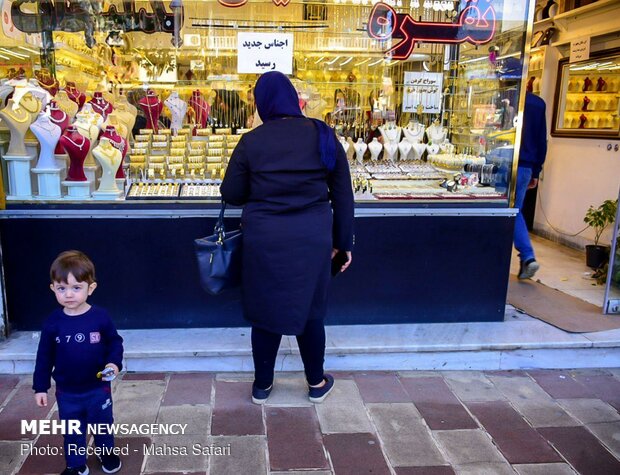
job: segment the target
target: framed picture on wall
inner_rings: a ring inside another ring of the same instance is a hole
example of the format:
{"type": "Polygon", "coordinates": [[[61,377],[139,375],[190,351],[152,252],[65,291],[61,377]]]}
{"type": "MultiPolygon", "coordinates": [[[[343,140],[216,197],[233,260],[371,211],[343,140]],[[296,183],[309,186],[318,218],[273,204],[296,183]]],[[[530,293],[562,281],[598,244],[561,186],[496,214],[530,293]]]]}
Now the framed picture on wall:
{"type": "Polygon", "coordinates": [[[593,54],[588,60],[569,64],[568,58],[561,60],[559,64],[558,79],[556,85],[552,129],[551,135],[556,136],[590,138],[620,138],[620,50],[609,51],[593,54]]]}

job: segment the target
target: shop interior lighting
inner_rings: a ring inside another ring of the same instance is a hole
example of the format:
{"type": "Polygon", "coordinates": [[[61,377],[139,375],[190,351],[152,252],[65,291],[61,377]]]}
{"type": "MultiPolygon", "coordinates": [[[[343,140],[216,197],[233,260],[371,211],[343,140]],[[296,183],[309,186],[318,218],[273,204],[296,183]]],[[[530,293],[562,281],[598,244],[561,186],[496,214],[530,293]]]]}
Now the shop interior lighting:
{"type": "Polygon", "coordinates": [[[10,61],[11,59],[12,58],[2,55],[0,55],[0,59],[1,58],[5,60],[10,61]]]}
{"type": "Polygon", "coordinates": [[[39,51],[34,50],[34,49],[22,46],[19,46],[17,47],[23,50],[27,51],[34,54],[39,54],[39,51]]]}
{"type": "Polygon", "coordinates": [[[372,58],[368,58],[364,60],[355,64],[356,67],[367,63],[370,61],[371,61],[372,58]]]}
{"type": "Polygon", "coordinates": [[[326,64],[331,65],[333,64],[341,58],[341,56],[337,56],[332,60],[325,63],[326,64]]]}
{"type": "Polygon", "coordinates": [[[343,66],[347,64],[351,61],[352,61],[353,57],[352,56],[350,57],[346,60],[344,62],[340,63],[340,66],[343,66]]]}
{"type": "Polygon", "coordinates": [[[0,48],[0,50],[9,55],[12,56],[16,57],[20,59],[25,59],[30,58],[28,57],[30,56],[19,53],[14,52],[5,48],[0,48]]]}
{"type": "Polygon", "coordinates": [[[376,61],[369,64],[368,65],[369,67],[372,66],[376,65],[385,60],[382,59],[384,58],[381,58],[376,61]]]}
{"type": "Polygon", "coordinates": [[[318,64],[326,58],[323,56],[321,57],[316,61],[315,62],[314,64],[318,64]]]}

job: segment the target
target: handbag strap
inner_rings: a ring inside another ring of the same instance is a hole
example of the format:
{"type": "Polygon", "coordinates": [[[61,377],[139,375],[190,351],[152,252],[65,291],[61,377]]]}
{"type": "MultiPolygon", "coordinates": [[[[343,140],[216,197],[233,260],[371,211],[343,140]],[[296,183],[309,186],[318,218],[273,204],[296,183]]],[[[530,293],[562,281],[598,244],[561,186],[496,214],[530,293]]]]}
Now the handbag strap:
{"type": "Polygon", "coordinates": [[[218,234],[218,243],[223,242],[225,235],[224,219],[224,215],[226,207],[226,203],[223,199],[221,202],[221,208],[214,230],[214,234],[218,234]]]}

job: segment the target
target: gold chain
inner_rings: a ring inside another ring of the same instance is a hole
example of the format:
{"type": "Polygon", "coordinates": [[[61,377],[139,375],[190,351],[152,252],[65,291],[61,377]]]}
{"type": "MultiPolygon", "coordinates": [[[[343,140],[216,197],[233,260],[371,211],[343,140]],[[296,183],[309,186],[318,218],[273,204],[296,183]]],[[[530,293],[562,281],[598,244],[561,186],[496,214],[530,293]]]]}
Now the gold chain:
{"type": "MultiPolygon", "coordinates": [[[[20,119],[20,118],[10,112],[10,107],[5,107],[2,111],[4,114],[12,119],[16,122],[20,123],[24,123],[28,121],[28,119],[31,119],[30,114],[25,110],[23,111],[24,115],[24,117],[20,119]]],[[[17,110],[20,111],[20,109],[17,110]]]]}

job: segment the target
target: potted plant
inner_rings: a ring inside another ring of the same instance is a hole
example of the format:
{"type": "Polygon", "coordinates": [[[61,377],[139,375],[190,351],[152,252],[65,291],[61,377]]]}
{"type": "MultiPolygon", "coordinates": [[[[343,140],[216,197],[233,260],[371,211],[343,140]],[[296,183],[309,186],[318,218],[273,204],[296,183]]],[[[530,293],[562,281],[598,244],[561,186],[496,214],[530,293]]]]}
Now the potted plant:
{"type": "Polygon", "coordinates": [[[593,228],[595,235],[593,245],[586,245],[586,263],[588,267],[595,269],[601,267],[608,259],[610,250],[609,246],[602,246],[598,244],[601,236],[608,225],[613,223],[615,219],[618,201],[616,200],[606,200],[597,208],[590,206],[584,218],[584,222],[589,226],[593,228]]]}

